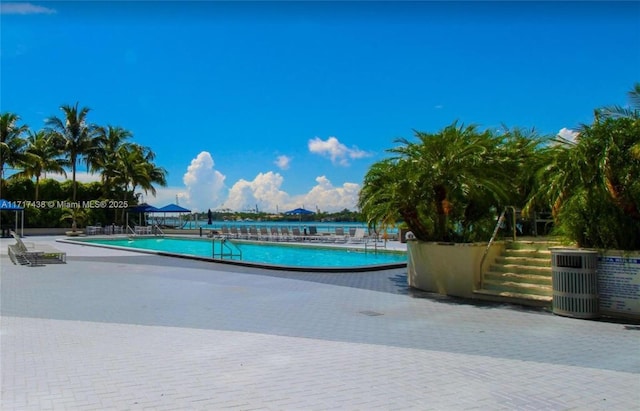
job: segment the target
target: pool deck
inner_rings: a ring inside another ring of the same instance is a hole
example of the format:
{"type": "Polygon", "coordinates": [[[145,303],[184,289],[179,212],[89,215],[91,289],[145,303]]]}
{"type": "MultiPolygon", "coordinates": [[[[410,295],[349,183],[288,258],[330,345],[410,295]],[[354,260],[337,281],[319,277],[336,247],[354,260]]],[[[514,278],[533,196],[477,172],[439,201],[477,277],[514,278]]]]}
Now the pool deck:
{"type": "Polygon", "coordinates": [[[406,269],[364,273],[296,273],[231,266],[56,242],[54,237],[28,237],[25,241],[48,244],[67,252],[67,264],[28,267],[12,265],[6,253],[13,239],[0,239],[0,364],[1,386],[0,409],[9,410],[406,410],[627,410],[640,408],[640,324],[582,320],[557,316],[545,311],[503,304],[481,303],[436,296],[406,288],[406,269]]]}

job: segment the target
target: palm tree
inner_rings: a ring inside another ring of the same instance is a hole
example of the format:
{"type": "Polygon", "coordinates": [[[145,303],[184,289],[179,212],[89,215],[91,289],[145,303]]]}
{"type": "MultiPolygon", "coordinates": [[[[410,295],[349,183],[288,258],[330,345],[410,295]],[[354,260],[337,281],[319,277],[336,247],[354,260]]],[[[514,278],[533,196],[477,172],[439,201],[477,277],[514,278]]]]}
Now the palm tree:
{"type": "Polygon", "coordinates": [[[16,174],[16,177],[25,177],[30,179],[35,177],[35,200],[37,201],[39,197],[39,186],[40,178],[43,173],[51,172],[64,175],[66,178],[66,171],[63,169],[67,162],[61,158],[61,152],[55,144],[53,136],[42,130],[35,133],[29,131],[26,139],[27,143],[26,153],[30,156],[28,160],[23,163],[23,171],[16,174]]]}
{"type": "Polygon", "coordinates": [[[415,173],[411,174],[403,173],[402,167],[407,163],[400,163],[387,158],[372,165],[365,176],[364,183],[359,195],[359,208],[366,217],[368,226],[376,229],[379,225],[383,230],[390,226],[395,226],[400,219],[413,228],[413,232],[420,238],[425,238],[429,236],[429,230],[424,225],[415,205],[427,204],[421,199],[410,197],[421,192],[413,187],[417,182],[411,178],[415,177],[415,173]]]}
{"type": "Polygon", "coordinates": [[[130,148],[132,144],[126,140],[132,137],[132,133],[121,127],[115,127],[110,125],[107,127],[97,127],[96,147],[90,154],[88,158],[92,171],[97,172],[101,172],[104,195],[108,196],[111,191],[115,188],[114,180],[118,175],[119,169],[122,165],[119,160],[119,154],[123,148],[126,150],[130,148]]]}
{"type": "Polygon", "coordinates": [[[72,222],[72,230],[75,231],[78,223],[83,224],[89,218],[88,209],[75,207],[73,208],[62,208],[62,214],[60,217],[60,221],[71,220],[72,222]]]}
{"type": "MultiPolygon", "coordinates": [[[[536,189],[536,171],[544,162],[545,158],[542,154],[551,139],[546,136],[540,136],[535,129],[509,128],[505,126],[500,134],[501,140],[498,149],[502,151],[503,165],[509,177],[510,184],[509,193],[509,204],[520,207],[526,204],[531,195],[536,189]]],[[[535,210],[534,206],[531,211],[535,210]]]]}
{"type": "Polygon", "coordinates": [[[381,205],[386,201],[390,202],[418,239],[426,241],[451,241],[456,240],[471,241],[492,229],[484,226],[487,221],[494,223],[496,208],[506,200],[510,180],[504,163],[510,160],[504,157],[505,150],[499,150],[500,138],[487,131],[480,133],[475,126],[458,126],[456,122],[434,134],[415,131],[416,143],[403,138],[395,140],[402,145],[388,150],[395,156],[374,165],[366,175],[358,203],[369,221],[385,214],[381,205]]]}
{"type": "Polygon", "coordinates": [[[632,158],[632,152],[640,143],[640,118],[634,118],[608,118],[594,122],[591,126],[583,126],[580,132],[580,140],[576,148],[581,157],[587,159],[587,178],[605,188],[609,198],[624,214],[639,222],[640,222],[640,158],[632,158]]]}
{"type": "Polygon", "coordinates": [[[126,162],[128,166],[128,178],[132,194],[138,186],[144,190],[145,194],[151,193],[154,197],[156,194],[156,190],[153,184],[157,184],[161,186],[166,186],[166,176],[167,172],[162,168],[156,166],[153,162],[155,155],[148,147],[141,146],[136,144],[133,149],[129,151],[126,162]]]}
{"type": "MultiPolygon", "coordinates": [[[[617,118],[629,118],[639,120],[640,118],[640,83],[636,83],[632,89],[627,93],[629,102],[628,107],[622,107],[618,106],[608,107],[600,111],[606,116],[617,118]]],[[[640,160],[640,141],[637,141],[630,149],[631,155],[636,159],[640,160]]]]}
{"type": "Polygon", "coordinates": [[[1,196],[1,189],[4,176],[5,165],[12,167],[18,165],[21,161],[25,159],[25,148],[27,144],[22,135],[29,129],[26,125],[20,126],[17,124],[21,117],[13,113],[7,112],[0,115],[0,198],[1,196]]]}
{"type": "Polygon", "coordinates": [[[116,155],[117,163],[113,177],[113,183],[119,185],[123,189],[124,200],[134,196],[135,190],[139,187],[143,189],[146,194],[150,193],[155,196],[156,192],[154,185],[166,186],[166,170],[153,164],[156,155],[147,147],[141,146],[137,144],[120,145],[116,155]]]}
{"type": "Polygon", "coordinates": [[[632,116],[621,116],[603,115],[604,109],[595,111],[594,123],[581,126],[577,140],[573,142],[558,138],[555,145],[550,150],[552,160],[539,170],[540,189],[531,200],[546,201],[552,209],[559,229],[581,246],[622,249],[637,249],[640,245],[640,164],[640,158],[633,153],[640,143],[640,118],[632,116]]]}
{"type": "Polygon", "coordinates": [[[629,101],[629,107],[614,106],[606,107],[599,111],[604,115],[610,117],[618,118],[619,117],[636,118],[636,119],[640,117],[640,83],[636,83],[632,89],[627,93],[629,101]]]}
{"type": "Polygon", "coordinates": [[[74,106],[66,105],[60,106],[64,114],[63,119],[54,116],[47,119],[44,123],[48,126],[47,131],[51,133],[56,139],[59,146],[66,155],[72,170],[72,178],[73,190],[72,201],[75,202],[77,189],[76,174],[78,162],[81,159],[88,160],[95,145],[96,125],[88,124],[86,117],[90,110],[89,108],[85,107],[78,109],[78,102],[74,106]]]}

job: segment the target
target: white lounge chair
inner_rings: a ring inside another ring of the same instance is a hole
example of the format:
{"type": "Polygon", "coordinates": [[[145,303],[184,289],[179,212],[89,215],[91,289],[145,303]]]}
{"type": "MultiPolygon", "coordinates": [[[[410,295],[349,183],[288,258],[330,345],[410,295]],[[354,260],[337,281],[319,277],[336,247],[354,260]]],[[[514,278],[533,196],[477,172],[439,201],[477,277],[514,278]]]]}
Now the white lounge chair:
{"type": "Polygon", "coordinates": [[[260,240],[258,230],[256,227],[250,227],[249,230],[249,234],[248,239],[253,240],[260,240]]]}
{"type": "Polygon", "coordinates": [[[302,233],[301,233],[299,228],[292,228],[292,237],[293,241],[303,241],[303,238],[302,233]]]}
{"type": "Polygon", "coordinates": [[[31,243],[29,248],[16,233],[11,230],[11,234],[16,241],[16,244],[8,245],[8,253],[11,260],[14,264],[26,265],[33,266],[56,263],[66,263],[66,253],[59,250],[53,247],[42,245],[35,246],[35,245],[31,243]]]}
{"type": "Polygon", "coordinates": [[[350,237],[349,242],[354,243],[362,243],[366,242],[367,239],[365,234],[365,230],[362,228],[356,228],[354,232],[353,236],[350,237]]]}
{"type": "Polygon", "coordinates": [[[317,228],[316,226],[309,226],[308,229],[308,235],[305,236],[306,239],[310,241],[316,241],[318,242],[327,240],[323,236],[318,233],[317,228]]]}
{"type": "Polygon", "coordinates": [[[282,227],[280,231],[281,231],[281,237],[282,241],[291,241],[293,240],[293,236],[290,233],[288,228],[286,227],[282,227]]]}
{"type": "Polygon", "coordinates": [[[271,227],[270,230],[270,237],[272,241],[281,241],[282,239],[282,237],[279,231],[278,232],[278,227],[271,227]]]}
{"type": "Polygon", "coordinates": [[[340,242],[342,243],[347,242],[347,236],[345,235],[344,228],[340,227],[337,227],[332,237],[335,242],[340,242]]]}

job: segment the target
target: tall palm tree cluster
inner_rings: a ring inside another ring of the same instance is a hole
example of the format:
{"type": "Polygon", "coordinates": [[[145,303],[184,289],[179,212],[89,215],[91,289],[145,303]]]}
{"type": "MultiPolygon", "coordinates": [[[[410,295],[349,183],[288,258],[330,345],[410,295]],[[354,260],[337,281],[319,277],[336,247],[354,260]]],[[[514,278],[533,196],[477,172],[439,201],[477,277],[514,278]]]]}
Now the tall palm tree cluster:
{"type": "Polygon", "coordinates": [[[575,142],[556,136],[539,136],[534,130],[504,129],[500,131],[481,131],[475,126],[460,125],[456,122],[435,133],[415,132],[415,140],[396,139],[397,146],[388,150],[391,156],[372,165],[365,177],[359,200],[359,206],[369,225],[375,228],[404,223],[419,240],[455,242],[489,241],[501,211],[510,206],[521,211],[526,220],[537,211],[548,211],[553,214],[555,231],[582,246],[621,249],[640,249],[640,84],[636,84],[629,94],[629,107],[610,107],[596,110],[593,124],[580,126],[575,142]]]}
{"type": "Polygon", "coordinates": [[[77,184],[76,175],[79,164],[84,162],[89,172],[101,174],[102,199],[133,199],[136,189],[142,189],[147,195],[150,191],[154,196],[156,192],[154,185],[166,186],[166,171],[154,163],[155,156],[150,148],[131,142],[132,133],[124,128],[109,125],[105,127],[89,123],[86,117],[91,110],[86,107],[79,107],[77,102],[74,106],[64,104],[61,108],[63,113],[62,117],[53,116],[45,120],[44,128],[35,132],[25,125],[19,125],[20,117],[16,114],[8,112],[0,114],[0,197],[2,197],[2,181],[7,167],[18,170],[8,178],[13,179],[35,179],[34,201],[39,200],[39,187],[41,178],[48,172],[67,176],[67,169],[71,170],[72,193],[70,201],[77,201],[77,184]]]}

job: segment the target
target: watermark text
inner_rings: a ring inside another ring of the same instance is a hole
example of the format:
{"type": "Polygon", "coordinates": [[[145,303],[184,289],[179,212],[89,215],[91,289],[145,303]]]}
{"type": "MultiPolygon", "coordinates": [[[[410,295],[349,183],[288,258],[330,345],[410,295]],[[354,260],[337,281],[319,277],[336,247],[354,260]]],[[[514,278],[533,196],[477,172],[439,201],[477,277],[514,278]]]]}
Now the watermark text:
{"type": "Polygon", "coordinates": [[[54,200],[40,200],[36,201],[30,200],[13,200],[15,201],[2,200],[0,203],[0,209],[30,208],[45,209],[60,209],[64,208],[71,209],[124,209],[129,207],[129,202],[126,200],[90,200],[76,201],[54,200]]]}

